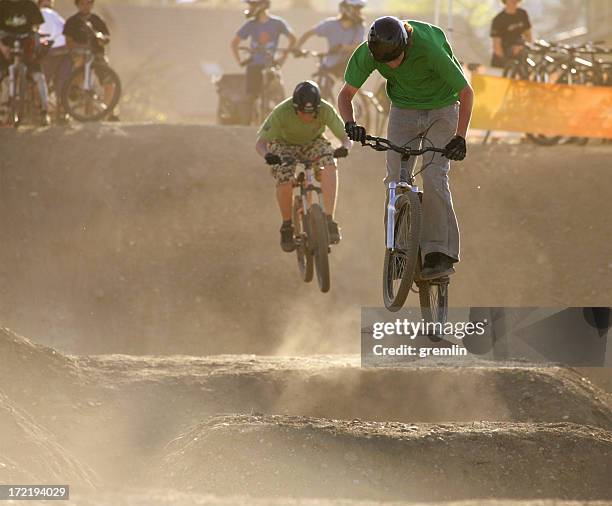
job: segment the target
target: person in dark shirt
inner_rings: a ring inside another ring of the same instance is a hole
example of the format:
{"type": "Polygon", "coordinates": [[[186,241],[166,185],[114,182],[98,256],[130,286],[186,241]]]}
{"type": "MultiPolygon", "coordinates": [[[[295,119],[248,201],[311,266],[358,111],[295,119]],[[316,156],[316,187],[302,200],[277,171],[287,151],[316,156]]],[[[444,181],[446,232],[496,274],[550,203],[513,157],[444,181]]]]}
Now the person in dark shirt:
{"type": "MultiPolygon", "coordinates": [[[[66,38],[66,44],[69,50],[81,48],[88,48],[92,49],[98,60],[108,64],[108,60],[105,53],[105,47],[110,40],[110,32],[105,22],[97,15],[92,12],[94,4],[94,0],[75,0],[75,4],[78,10],[76,14],[67,19],[65,24],[63,33],[66,38]]],[[[112,99],[114,92],[114,85],[111,83],[105,83],[103,74],[98,76],[104,86],[106,102],[109,103],[112,99]]],[[[107,118],[111,121],[118,121],[119,119],[115,111],[110,111],[107,118]]],[[[82,58],[78,57],[74,57],[73,62],[75,66],[79,66],[83,64],[82,58]]]]}
{"type": "MultiPolygon", "coordinates": [[[[35,33],[40,25],[44,23],[44,19],[38,6],[30,0],[0,0],[0,81],[6,76],[7,70],[11,62],[10,48],[14,42],[14,36],[30,33],[35,33]]],[[[39,62],[33,61],[26,61],[30,74],[36,83],[39,91],[41,107],[41,121],[42,125],[48,125],[50,121],[47,111],[48,105],[48,90],[46,80],[39,62]]]]}
{"type": "Polygon", "coordinates": [[[508,59],[517,56],[523,49],[523,42],[527,41],[532,42],[531,25],[527,11],[519,7],[521,0],[502,0],[505,6],[504,10],[494,17],[492,22],[490,35],[493,42],[493,49],[492,66],[497,67],[504,67],[508,59]]]}
{"type": "MultiPolygon", "coordinates": [[[[98,16],[92,12],[94,0],[76,0],[75,3],[79,12],[67,19],[63,32],[67,40],[67,44],[69,48],[82,47],[88,47],[93,36],[92,30],[108,37],[110,33],[106,23],[98,16]],[[87,24],[89,21],[91,29],[87,24]]],[[[95,41],[92,49],[98,53],[104,53],[104,45],[95,41]]]]}

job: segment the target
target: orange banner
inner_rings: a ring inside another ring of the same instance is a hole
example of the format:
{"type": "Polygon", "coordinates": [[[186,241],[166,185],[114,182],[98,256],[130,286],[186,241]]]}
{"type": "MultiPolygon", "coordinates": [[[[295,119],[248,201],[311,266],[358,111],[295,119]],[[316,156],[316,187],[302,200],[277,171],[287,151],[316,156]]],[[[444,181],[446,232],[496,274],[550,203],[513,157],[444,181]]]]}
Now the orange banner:
{"type": "Polygon", "coordinates": [[[612,87],[601,87],[576,85],[546,84],[515,80],[479,74],[472,74],[472,83],[475,93],[475,102],[472,128],[479,129],[530,133],[557,136],[612,138],[612,87]]]}

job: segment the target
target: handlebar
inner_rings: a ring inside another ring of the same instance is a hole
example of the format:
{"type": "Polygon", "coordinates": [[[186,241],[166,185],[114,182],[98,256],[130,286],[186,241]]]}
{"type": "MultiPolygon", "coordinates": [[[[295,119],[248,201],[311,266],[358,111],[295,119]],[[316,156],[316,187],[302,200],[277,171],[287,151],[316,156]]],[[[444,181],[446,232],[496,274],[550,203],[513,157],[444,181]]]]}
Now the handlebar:
{"type": "Polygon", "coordinates": [[[293,56],[297,58],[310,56],[311,57],[322,59],[330,55],[337,54],[341,52],[338,46],[333,46],[329,51],[325,52],[309,50],[305,50],[301,49],[293,50],[293,56]]]}
{"type": "MultiPolygon", "coordinates": [[[[294,163],[301,164],[306,166],[311,165],[326,157],[331,156],[328,154],[324,154],[309,160],[299,160],[294,158],[288,157],[282,159],[282,164],[290,165],[294,163]]],[[[342,158],[335,155],[335,151],[333,156],[335,158],[342,158]]]]}
{"type": "Polygon", "coordinates": [[[428,152],[447,154],[447,150],[444,148],[428,147],[420,149],[414,149],[407,147],[398,146],[390,142],[388,139],[366,135],[366,140],[361,143],[364,146],[368,146],[377,151],[386,151],[391,150],[407,157],[420,156],[428,152]]]}
{"type": "Polygon", "coordinates": [[[578,53],[587,54],[612,54],[612,49],[603,47],[602,46],[606,41],[590,41],[583,44],[575,45],[550,43],[542,39],[540,39],[532,43],[524,41],[523,45],[529,50],[535,52],[559,53],[574,54],[578,53]]]}
{"type": "Polygon", "coordinates": [[[238,46],[238,50],[250,53],[251,54],[262,54],[262,53],[271,55],[276,52],[287,53],[290,51],[286,48],[278,48],[256,47],[254,48],[246,46],[238,46]]]}
{"type": "MultiPolygon", "coordinates": [[[[299,164],[309,166],[317,162],[323,158],[330,156],[329,154],[324,154],[309,160],[301,160],[291,157],[286,157],[281,159],[281,165],[286,165],[299,164]]],[[[337,159],[342,158],[345,156],[337,156],[337,148],[332,156],[337,159]]]]}

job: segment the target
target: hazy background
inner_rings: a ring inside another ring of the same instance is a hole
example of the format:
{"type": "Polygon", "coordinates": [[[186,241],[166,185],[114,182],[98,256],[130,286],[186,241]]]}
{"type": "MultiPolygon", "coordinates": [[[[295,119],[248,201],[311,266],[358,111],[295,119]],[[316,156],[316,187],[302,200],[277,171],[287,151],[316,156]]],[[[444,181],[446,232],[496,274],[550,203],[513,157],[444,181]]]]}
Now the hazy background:
{"type": "MultiPolygon", "coordinates": [[[[123,81],[122,118],[132,120],[174,121],[179,120],[215,121],[216,95],[210,76],[224,72],[240,72],[229,51],[230,40],[244,22],[243,5],[237,1],[200,1],[192,2],[128,0],[97,0],[95,10],[107,20],[113,35],[110,53],[112,64],[118,71],[123,81]]],[[[612,16],[612,3],[607,0],[525,0],[522,5],[531,13],[535,36],[548,38],[561,36],[566,40],[577,40],[576,35],[589,31],[584,37],[603,38],[609,35],[612,16]]],[[[490,44],[488,33],[492,17],[502,8],[499,0],[454,0],[451,37],[456,54],[463,62],[489,62],[490,44]]],[[[337,2],[298,0],[272,0],[271,12],[285,18],[298,36],[325,17],[337,14],[337,2]]],[[[391,13],[403,17],[434,21],[434,0],[371,0],[364,12],[368,24],[379,15],[391,13]]],[[[315,69],[315,61],[289,59],[283,70],[287,90],[291,90],[297,82],[310,76],[315,69]]],[[[440,25],[447,30],[449,24],[447,0],[440,0],[440,25]]],[[[57,0],[57,8],[65,17],[74,12],[72,0],[57,0]]],[[[306,45],[312,49],[324,49],[322,39],[313,38],[306,45]]]]}

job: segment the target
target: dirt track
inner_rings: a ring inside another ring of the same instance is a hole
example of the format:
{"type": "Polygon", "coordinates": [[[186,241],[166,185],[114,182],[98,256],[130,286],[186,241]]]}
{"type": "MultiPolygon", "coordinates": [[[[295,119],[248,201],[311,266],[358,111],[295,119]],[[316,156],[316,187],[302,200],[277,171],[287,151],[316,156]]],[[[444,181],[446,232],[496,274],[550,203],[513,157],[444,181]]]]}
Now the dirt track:
{"type": "Polygon", "coordinates": [[[263,497],[261,504],[276,504],[271,498],[285,496],[314,498],[319,505],[338,498],[403,501],[469,499],[480,505],[483,498],[612,500],[608,479],[612,449],[610,396],[571,370],[530,368],[426,369],[412,367],[384,370],[362,370],[356,357],[328,356],[296,358],[241,356],[193,357],[65,356],[20,337],[5,329],[0,332],[0,384],[4,393],[0,401],[0,426],[14,444],[0,446],[1,482],[48,480],[58,474],[70,480],[78,504],[146,504],[142,487],[156,487],[158,504],[177,504],[177,491],[192,493],[180,499],[180,504],[258,504],[246,499],[217,499],[224,496],[263,497]],[[129,496],[120,500],[108,492],[110,486],[128,487],[129,496]],[[25,438],[30,450],[28,459],[19,463],[22,450],[14,441],[25,438]],[[95,500],[89,491],[94,483],[101,496],[95,500]],[[43,464],[58,463],[47,469],[34,456],[46,455],[43,464]]]}
{"type": "MultiPolygon", "coordinates": [[[[72,484],[73,504],[92,506],[231,505],[364,505],[380,498],[414,506],[419,501],[468,500],[454,505],[511,505],[612,504],[612,488],[609,483],[612,448],[612,404],[609,394],[597,385],[611,385],[610,369],[597,372],[597,384],[589,382],[590,372],[554,368],[510,367],[361,369],[357,355],[360,306],[380,304],[382,159],[358,148],[342,170],[339,218],[346,238],[332,254],[333,286],[327,297],[298,281],[293,258],[281,254],[276,243],[278,219],[269,178],[252,153],[253,130],[196,126],[122,125],[0,133],[0,227],[6,239],[0,249],[0,323],[56,349],[38,345],[4,328],[0,329],[0,482],[64,481],[72,484]],[[200,355],[152,356],[156,352],[200,355]],[[125,491],[124,497],[110,492],[111,486],[125,491]]],[[[538,149],[528,146],[474,147],[470,161],[453,169],[453,189],[463,234],[463,260],[451,287],[453,305],[607,305],[612,286],[612,260],[602,246],[609,232],[609,201],[592,197],[609,193],[609,149],[603,147],[538,149]]]]}

